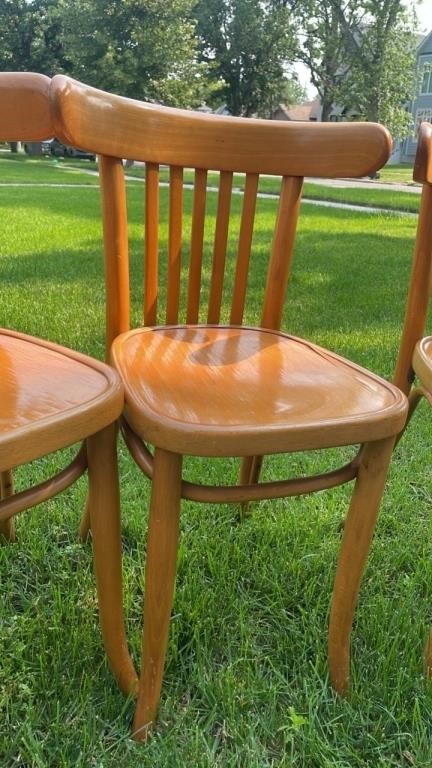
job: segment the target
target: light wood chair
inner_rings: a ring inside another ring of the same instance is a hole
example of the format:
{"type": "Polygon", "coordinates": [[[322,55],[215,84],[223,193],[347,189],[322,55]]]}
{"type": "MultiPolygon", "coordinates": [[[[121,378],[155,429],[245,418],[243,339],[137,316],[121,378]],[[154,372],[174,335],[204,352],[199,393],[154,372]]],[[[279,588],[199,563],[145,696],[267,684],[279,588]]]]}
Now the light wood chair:
{"type": "MultiPolygon", "coordinates": [[[[411,419],[420,400],[424,397],[432,406],[432,336],[425,336],[425,331],[432,284],[432,126],[428,123],[422,123],[419,130],[413,176],[414,180],[422,184],[422,191],[411,277],[404,325],[394,380],[395,384],[409,397],[409,410],[405,428],[411,419]]],[[[425,667],[427,676],[432,679],[432,629],[425,647],[425,667]]]]}
{"type": "MultiPolygon", "coordinates": [[[[9,540],[15,539],[13,517],[20,512],[42,502],[67,488],[88,469],[89,493],[82,536],[86,534],[90,518],[93,535],[95,566],[101,621],[107,653],[120,686],[127,693],[135,683],[136,676],[127,652],[122,607],[119,499],[116,454],[117,420],[123,409],[123,388],[117,372],[105,364],[61,346],[8,329],[0,329],[0,533],[9,540]],[[29,489],[13,493],[12,469],[81,441],[82,445],[73,461],[55,476],[29,489]]],[[[1,73],[0,78],[0,141],[49,139],[55,134],[50,93],[51,81],[42,75],[17,73],[1,73]]]]}
{"type": "Polygon", "coordinates": [[[204,502],[247,502],[312,492],[356,480],[345,524],[331,607],[328,648],[331,682],[342,695],[348,687],[350,634],[357,597],[395,440],[406,420],[407,400],[397,387],[357,365],[306,340],[279,331],[290,270],[304,177],[359,177],[373,173],[387,161],[392,141],[384,127],[373,124],[310,124],[217,117],[141,103],[104,93],[59,75],[52,82],[51,95],[56,117],[56,135],[63,141],[99,153],[106,267],[107,307],[107,351],[125,386],[124,436],[134,459],[152,482],[147,551],[142,660],[134,725],[135,738],[144,738],[158,711],[175,580],[181,498],[204,502]],[[259,327],[244,325],[259,173],[281,176],[279,205],[272,242],[268,242],[268,268],[259,327]],[[122,160],[125,156],[145,163],[145,233],[143,327],[130,330],[128,242],[125,184],[122,160]],[[259,483],[263,455],[359,444],[358,456],[343,467],[315,476],[259,483]],[[241,457],[240,484],[227,487],[200,486],[182,478],[182,456],[241,457]],[[216,220],[209,283],[203,289],[203,235],[206,216],[207,171],[220,171],[216,220]],[[235,265],[226,263],[234,171],[245,174],[245,185],[235,265]],[[169,235],[166,255],[162,261],[159,231],[160,165],[169,166],[169,235]],[[186,244],[183,223],[183,168],[195,168],[191,235],[186,244]],[[232,297],[229,321],[221,323],[222,292],[232,297]],[[181,270],[185,260],[189,264],[185,279],[181,270]],[[159,306],[166,286],[166,307],[159,306]],[[235,277],[227,283],[231,267],[235,277]],[[202,298],[208,289],[207,307],[202,298]]]}

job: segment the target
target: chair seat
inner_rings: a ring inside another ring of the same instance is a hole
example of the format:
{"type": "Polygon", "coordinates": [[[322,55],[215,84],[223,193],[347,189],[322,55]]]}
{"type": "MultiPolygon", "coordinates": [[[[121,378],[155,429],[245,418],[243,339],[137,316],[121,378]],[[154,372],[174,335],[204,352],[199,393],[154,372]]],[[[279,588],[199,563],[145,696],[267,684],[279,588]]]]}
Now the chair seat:
{"type": "Polygon", "coordinates": [[[125,385],[126,418],[134,430],[144,439],[166,450],[197,455],[250,455],[344,445],[384,438],[397,433],[403,427],[407,405],[405,396],[394,386],[364,369],[312,343],[278,332],[255,328],[200,325],[137,329],[118,336],[112,347],[112,360],[125,385]]]}
{"type": "Polygon", "coordinates": [[[431,392],[432,392],[432,337],[430,336],[420,340],[416,345],[413,356],[413,368],[416,374],[425,388],[431,392]]]}
{"type": "Polygon", "coordinates": [[[123,406],[123,391],[118,375],[108,366],[90,358],[59,346],[25,335],[1,329],[0,337],[0,470],[10,468],[76,442],[90,434],[94,434],[119,416],[123,406]]]}

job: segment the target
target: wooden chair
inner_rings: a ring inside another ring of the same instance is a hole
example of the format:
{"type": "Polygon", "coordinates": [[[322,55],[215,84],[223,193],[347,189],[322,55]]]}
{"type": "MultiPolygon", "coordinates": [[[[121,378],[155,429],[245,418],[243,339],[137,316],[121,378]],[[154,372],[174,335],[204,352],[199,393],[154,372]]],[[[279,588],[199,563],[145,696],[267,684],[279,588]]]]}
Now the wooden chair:
{"type": "MultiPolygon", "coordinates": [[[[102,625],[108,655],[121,688],[128,692],[137,679],[126,648],[122,608],[121,577],[121,557],[119,533],[119,500],[116,455],[117,420],[123,409],[123,388],[117,372],[105,364],[61,346],[8,329],[0,329],[0,533],[11,541],[15,537],[13,517],[20,512],[44,501],[68,487],[89,468],[89,497],[82,534],[85,535],[90,517],[93,534],[96,576],[102,625]],[[27,490],[13,494],[12,469],[80,441],[84,441],[74,460],[57,475],[27,490]]],[[[48,139],[55,134],[50,95],[50,80],[42,75],[2,73],[0,77],[0,141],[48,139]]]]}
{"type": "MultiPolygon", "coordinates": [[[[409,397],[409,410],[405,428],[408,424],[418,404],[423,397],[432,405],[432,336],[424,336],[425,332],[432,282],[432,126],[428,123],[422,123],[419,130],[413,176],[414,180],[422,184],[422,191],[412,269],[404,325],[394,380],[395,384],[409,397]]],[[[425,665],[427,676],[432,679],[432,629],[425,650],[425,665]]]]}
{"type": "Polygon", "coordinates": [[[280,332],[304,176],[357,177],[373,173],[387,161],[391,144],[388,132],[378,124],[308,124],[210,116],[145,104],[105,93],[58,75],[52,81],[51,96],[56,118],[56,135],[64,142],[98,153],[102,194],[107,296],[107,351],[125,386],[124,437],[135,460],[152,482],[147,551],[142,663],[134,727],[136,739],[143,738],[157,715],[174,589],[181,498],[204,502],[231,502],[246,504],[253,500],[284,497],[320,490],[356,480],[344,529],[332,600],[329,634],[329,661],[332,684],[343,695],[348,689],[350,635],[356,601],[396,435],[404,425],[408,403],[400,390],[372,373],[312,343],[280,332]],[[272,243],[268,243],[268,268],[259,327],[243,326],[259,174],[275,174],[281,177],[280,197],[272,243]],[[130,331],[128,242],[125,184],[122,160],[125,156],[145,163],[145,264],[143,326],[130,331]],[[260,483],[259,474],[263,455],[360,444],[358,456],[341,468],[316,476],[260,483]],[[182,456],[242,457],[239,485],[224,487],[200,486],[182,478],[182,456]],[[206,213],[207,171],[220,171],[216,221],[207,307],[203,306],[203,236],[206,213]],[[233,280],[226,285],[228,235],[234,171],[245,174],[245,187],[233,280]],[[169,235],[166,260],[159,259],[159,197],[161,164],[169,167],[169,235]],[[183,168],[195,168],[191,236],[183,243],[183,168]],[[229,322],[220,322],[223,290],[232,296],[229,322]],[[189,262],[186,280],[182,282],[183,257],[189,262]],[[166,285],[166,306],[162,309],[160,297],[166,285]],[[182,309],[181,290],[187,296],[182,309]]]}

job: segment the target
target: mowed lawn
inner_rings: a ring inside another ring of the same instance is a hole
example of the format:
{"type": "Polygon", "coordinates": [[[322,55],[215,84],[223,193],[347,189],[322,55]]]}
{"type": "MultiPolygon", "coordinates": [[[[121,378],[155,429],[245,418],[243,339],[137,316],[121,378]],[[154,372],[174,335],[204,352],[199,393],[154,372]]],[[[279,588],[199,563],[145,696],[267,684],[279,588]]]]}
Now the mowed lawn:
{"type": "MultiPolygon", "coordinates": [[[[134,706],[119,693],[107,667],[100,638],[90,544],[78,544],[77,529],[86,489],[85,479],[59,497],[17,518],[18,543],[0,546],[0,768],[134,768],[152,766],[213,768],[346,768],[432,765],[432,691],[423,678],[422,650],[432,616],[431,513],[431,412],[422,404],[396,452],[360,597],[352,641],[352,691],[347,701],[337,697],[327,683],[326,632],[334,569],[351,486],[302,497],[256,504],[250,518],[240,524],[236,507],[183,503],[177,585],[159,723],[149,743],[137,746],[129,738],[134,706]]],[[[104,296],[99,194],[93,176],[60,169],[50,162],[0,162],[0,325],[40,335],[104,358],[104,296]],[[71,183],[70,187],[1,186],[13,169],[16,183],[71,183]]],[[[390,379],[402,322],[416,220],[394,214],[368,214],[304,205],[283,327],[346,355],[390,379]]],[[[140,655],[142,602],[149,485],[120,446],[123,522],[125,599],[129,638],[137,663],[140,655]]],[[[259,200],[260,223],[254,241],[247,322],[258,322],[275,201],[259,200]]],[[[143,185],[134,181],[128,187],[134,322],[140,322],[143,234],[143,185]]],[[[314,472],[337,465],[349,450],[275,457],[265,466],[264,479],[314,472]]],[[[235,481],[238,461],[187,460],[188,478],[211,483],[235,481]]],[[[39,480],[65,463],[72,450],[16,471],[17,488],[39,480]]],[[[203,293],[207,291],[216,195],[209,192],[203,293]]],[[[161,190],[161,254],[166,248],[167,191],[161,190]]],[[[185,254],[187,250],[192,192],[185,190],[185,254]]],[[[241,196],[233,196],[233,243],[238,232],[241,196]]],[[[233,246],[228,257],[227,273],[232,274],[233,246]]],[[[226,290],[224,312],[227,317],[230,291],[226,290]]]]}

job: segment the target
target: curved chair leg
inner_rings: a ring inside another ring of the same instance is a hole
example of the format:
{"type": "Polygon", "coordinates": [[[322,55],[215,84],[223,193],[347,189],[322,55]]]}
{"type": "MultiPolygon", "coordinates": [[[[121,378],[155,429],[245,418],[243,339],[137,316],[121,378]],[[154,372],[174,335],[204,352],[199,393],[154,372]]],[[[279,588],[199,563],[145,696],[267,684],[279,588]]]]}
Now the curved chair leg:
{"type": "Polygon", "coordinates": [[[419,403],[421,399],[425,394],[424,390],[420,387],[416,387],[411,390],[408,396],[409,407],[407,417],[404,426],[402,430],[397,437],[395,444],[395,448],[403,436],[419,403]]]}
{"type": "MultiPolygon", "coordinates": [[[[255,483],[258,483],[264,457],[262,456],[248,456],[242,458],[239,479],[239,485],[243,485],[255,483]]],[[[240,504],[240,518],[243,519],[250,514],[250,502],[244,502],[240,504]]]]}
{"type": "MultiPolygon", "coordinates": [[[[0,473],[0,499],[8,498],[13,495],[13,479],[11,470],[6,470],[0,473]]],[[[10,542],[15,542],[16,537],[14,521],[13,517],[0,522],[0,536],[2,536],[10,542]]]]}
{"type": "Polygon", "coordinates": [[[345,523],[335,580],[330,615],[328,653],[331,683],[338,693],[344,696],[347,692],[349,680],[350,638],[352,625],[360,584],[368,553],[383,492],[395,438],[391,437],[383,440],[365,444],[362,453],[357,477],[348,514],[345,523]]]}
{"type": "Polygon", "coordinates": [[[137,691],[137,676],[128,650],[123,617],[120,518],[120,511],[116,448],[117,426],[113,424],[87,440],[89,484],[89,497],[88,505],[90,509],[95,571],[99,605],[100,624],[106,653],[113,673],[123,693],[128,695],[137,691]]]}
{"type": "Polygon", "coordinates": [[[155,453],[147,546],[147,550],[142,660],[138,699],[133,728],[133,737],[138,741],[146,739],[149,730],[157,714],[163,675],[175,581],[179,528],[182,456],[156,448],[155,453]]]}
{"type": "Polygon", "coordinates": [[[89,493],[87,493],[87,496],[84,511],[80,523],[78,536],[79,535],[80,542],[85,543],[91,531],[90,514],[90,506],[89,493]]]}

